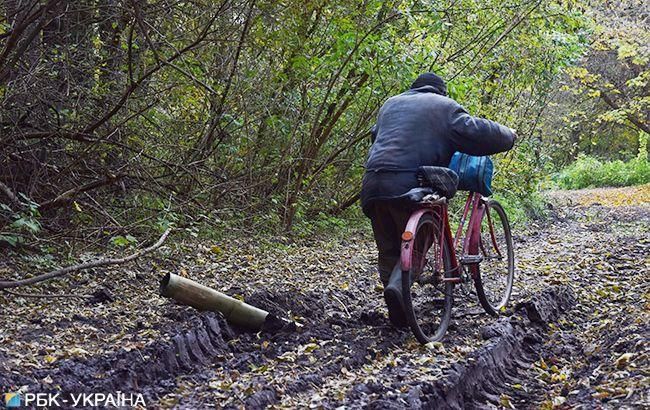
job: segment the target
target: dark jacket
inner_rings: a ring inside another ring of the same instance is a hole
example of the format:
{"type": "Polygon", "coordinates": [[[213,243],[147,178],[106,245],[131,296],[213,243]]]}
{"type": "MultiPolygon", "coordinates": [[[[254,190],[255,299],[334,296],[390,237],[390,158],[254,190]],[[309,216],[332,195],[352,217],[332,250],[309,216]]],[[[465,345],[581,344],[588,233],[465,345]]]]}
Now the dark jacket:
{"type": "Polygon", "coordinates": [[[511,149],[514,143],[514,135],[510,129],[495,122],[481,118],[470,116],[465,109],[453,100],[444,96],[434,86],[425,86],[404,92],[387,100],[379,111],[377,123],[373,130],[374,141],[369,153],[362,185],[361,202],[364,213],[369,216],[368,207],[376,200],[390,200],[396,198],[417,186],[416,171],[418,167],[423,165],[448,166],[454,152],[458,151],[472,155],[490,155],[511,149]]]}

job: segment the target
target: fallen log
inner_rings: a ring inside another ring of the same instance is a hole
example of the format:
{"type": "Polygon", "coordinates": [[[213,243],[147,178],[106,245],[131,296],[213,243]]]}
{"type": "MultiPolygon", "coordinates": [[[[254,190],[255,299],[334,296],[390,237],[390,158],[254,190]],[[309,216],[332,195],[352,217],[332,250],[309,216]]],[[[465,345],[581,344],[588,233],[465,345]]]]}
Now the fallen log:
{"type": "Polygon", "coordinates": [[[270,325],[273,327],[277,326],[279,319],[264,310],[245,303],[242,301],[186,278],[168,272],[161,281],[160,288],[160,294],[165,297],[171,298],[180,303],[191,306],[199,310],[208,311],[217,311],[223,314],[226,320],[233,324],[253,330],[259,330],[270,325]]]}

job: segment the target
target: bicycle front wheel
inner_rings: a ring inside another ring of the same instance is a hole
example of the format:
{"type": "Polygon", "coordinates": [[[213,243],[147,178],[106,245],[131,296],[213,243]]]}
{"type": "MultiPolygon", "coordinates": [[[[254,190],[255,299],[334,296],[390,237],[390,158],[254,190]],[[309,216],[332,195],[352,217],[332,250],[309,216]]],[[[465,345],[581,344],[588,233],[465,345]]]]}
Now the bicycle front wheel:
{"type": "Polygon", "coordinates": [[[413,239],[412,265],[410,271],[403,271],[402,282],[403,288],[402,292],[405,309],[405,315],[408,323],[417,340],[423,344],[441,340],[446,332],[451,318],[451,312],[453,301],[453,283],[440,281],[443,276],[452,277],[452,266],[450,250],[442,238],[442,223],[438,215],[434,215],[427,213],[420,218],[413,239]]]}
{"type": "Polygon", "coordinates": [[[502,206],[495,200],[487,200],[485,204],[485,213],[481,222],[481,228],[479,246],[479,253],[482,257],[482,261],[475,269],[474,278],[477,294],[481,305],[488,314],[496,316],[507,304],[511,296],[514,278],[514,253],[510,226],[505,212],[502,206]]]}

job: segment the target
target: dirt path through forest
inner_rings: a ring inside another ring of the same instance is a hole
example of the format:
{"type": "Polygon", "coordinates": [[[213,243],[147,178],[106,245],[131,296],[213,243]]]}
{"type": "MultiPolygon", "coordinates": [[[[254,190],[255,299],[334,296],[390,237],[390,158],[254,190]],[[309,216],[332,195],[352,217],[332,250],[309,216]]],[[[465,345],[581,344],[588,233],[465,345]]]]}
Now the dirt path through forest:
{"type": "MultiPolygon", "coordinates": [[[[548,221],[515,228],[517,275],[512,306],[499,321],[480,313],[479,305],[458,293],[452,326],[444,342],[427,349],[418,345],[409,333],[389,327],[373,267],[375,256],[371,235],[361,231],[335,242],[323,240],[309,246],[276,244],[267,248],[245,240],[165,249],[159,260],[128,269],[120,268],[72,277],[73,285],[80,294],[97,292],[94,300],[40,299],[0,296],[1,315],[14,318],[0,327],[0,385],[10,392],[24,385],[31,391],[104,391],[143,392],[151,406],[189,408],[286,406],[396,408],[441,405],[437,400],[459,382],[458,374],[466,375],[477,368],[476,360],[497,350],[508,363],[508,371],[475,373],[462,401],[464,407],[533,408],[569,407],[574,405],[639,408],[647,405],[650,386],[649,307],[650,188],[633,188],[552,193],[555,204],[548,221]],[[274,333],[243,334],[227,326],[215,313],[200,314],[156,296],[157,279],[167,271],[181,272],[207,285],[230,292],[296,322],[298,327],[274,333]],[[552,317],[536,321],[520,303],[539,300],[550,289],[564,295],[552,317]]],[[[48,262],[25,256],[4,263],[7,273],[48,262]]]]}

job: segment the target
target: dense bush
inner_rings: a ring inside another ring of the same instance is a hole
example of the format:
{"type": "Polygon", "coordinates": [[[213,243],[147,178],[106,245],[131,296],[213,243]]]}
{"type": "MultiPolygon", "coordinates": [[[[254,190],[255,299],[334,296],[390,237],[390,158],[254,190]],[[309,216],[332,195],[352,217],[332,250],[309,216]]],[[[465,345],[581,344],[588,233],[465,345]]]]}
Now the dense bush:
{"type": "Polygon", "coordinates": [[[638,157],[627,162],[619,161],[602,161],[596,158],[584,155],[580,155],[575,163],[564,169],[558,176],[557,181],[562,188],[571,189],[577,189],[591,187],[601,187],[610,186],[615,187],[635,185],[650,183],[650,163],[646,158],[638,157]]]}
{"type": "MultiPolygon", "coordinates": [[[[285,231],[300,234],[338,226],[345,212],[356,206],[371,129],[383,100],[406,89],[419,72],[435,71],[448,80],[449,94],[471,112],[518,128],[523,141],[535,139],[539,117],[560,68],[576,61],[589,39],[583,14],[565,2],[439,1],[263,1],[259,0],[174,2],[169,0],[68,2],[53,0],[31,0],[23,2],[0,1],[0,188],[0,232],[14,244],[35,234],[36,224],[26,228],[25,221],[41,223],[44,232],[121,246],[173,223],[195,236],[228,232],[231,225],[255,232],[285,231]]],[[[502,163],[499,188],[522,199],[535,185],[536,150],[526,148],[502,163]]]]}

